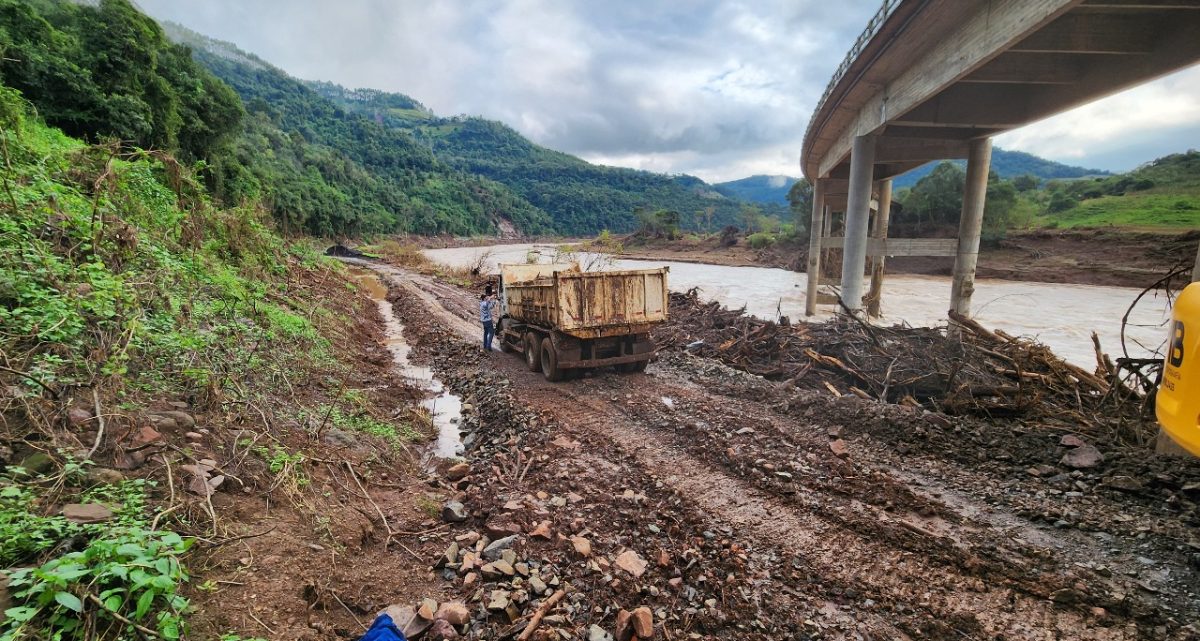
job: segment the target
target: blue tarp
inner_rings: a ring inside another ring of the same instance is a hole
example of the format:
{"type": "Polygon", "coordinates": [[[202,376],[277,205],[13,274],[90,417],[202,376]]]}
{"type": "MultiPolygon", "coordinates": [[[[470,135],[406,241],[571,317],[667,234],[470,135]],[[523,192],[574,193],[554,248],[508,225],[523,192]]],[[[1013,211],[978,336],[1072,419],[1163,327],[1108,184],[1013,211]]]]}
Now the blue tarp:
{"type": "Polygon", "coordinates": [[[395,624],[390,616],[386,614],[380,614],[374,621],[371,626],[359,641],[408,641],[403,633],[395,624]]]}

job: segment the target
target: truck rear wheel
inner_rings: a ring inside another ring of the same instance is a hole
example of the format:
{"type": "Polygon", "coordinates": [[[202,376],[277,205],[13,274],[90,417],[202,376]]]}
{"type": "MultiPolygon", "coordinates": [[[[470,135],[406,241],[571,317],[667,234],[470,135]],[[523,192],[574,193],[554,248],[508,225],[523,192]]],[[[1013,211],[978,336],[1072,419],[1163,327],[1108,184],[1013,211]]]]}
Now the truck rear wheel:
{"type": "Polygon", "coordinates": [[[525,334],[524,343],[524,353],[528,369],[533,372],[537,372],[541,371],[541,357],[540,353],[541,341],[539,336],[534,332],[531,331],[525,334]]]}
{"type": "Polygon", "coordinates": [[[564,371],[558,367],[558,355],[551,339],[547,338],[542,341],[541,348],[541,366],[542,372],[546,380],[552,382],[558,382],[564,379],[564,371]]]}

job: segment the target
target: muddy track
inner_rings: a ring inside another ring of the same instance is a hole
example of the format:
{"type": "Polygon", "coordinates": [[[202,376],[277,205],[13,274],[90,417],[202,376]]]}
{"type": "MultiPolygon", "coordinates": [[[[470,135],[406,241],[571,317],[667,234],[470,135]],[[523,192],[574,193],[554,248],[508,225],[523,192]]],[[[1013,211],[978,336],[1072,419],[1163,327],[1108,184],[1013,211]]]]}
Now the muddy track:
{"type": "MultiPolygon", "coordinates": [[[[1099,575],[1084,567],[1090,553],[1102,554],[1099,546],[1077,541],[1071,545],[973,497],[958,494],[944,502],[935,482],[911,471],[897,472],[884,463],[872,465],[879,444],[855,439],[847,456],[835,456],[828,443],[838,434],[788,411],[791,404],[770,384],[701,359],[664,358],[645,375],[619,375],[609,371],[568,383],[552,384],[525,370],[521,359],[495,352],[484,360],[483,368],[509,378],[515,403],[552,419],[558,430],[592,447],[574,455],[576,464],[596,468],[631,466],[681,497],[716,529],[725,528],[757,551],[768,551],[769,589],[807,603],[831,602],[881,638],[1127,639],[1138,638],[1192,638],[1170,618],[1174,608],[1140,594],[1136,584],[1099,575]],[[1052,544],[1054,549],[1030,544],[1030,539],[1052,544]],[[1042,535],[1018,537],[1013,532],[1036,532],[1042,535]]],[[[401,271],[390,276],[455,333],[474,342],[462,314],[469,296],[426,278],[405,279],[401,271]]],[[[1184,605],[1183,624],[1196,613],[1184,605]]]]}

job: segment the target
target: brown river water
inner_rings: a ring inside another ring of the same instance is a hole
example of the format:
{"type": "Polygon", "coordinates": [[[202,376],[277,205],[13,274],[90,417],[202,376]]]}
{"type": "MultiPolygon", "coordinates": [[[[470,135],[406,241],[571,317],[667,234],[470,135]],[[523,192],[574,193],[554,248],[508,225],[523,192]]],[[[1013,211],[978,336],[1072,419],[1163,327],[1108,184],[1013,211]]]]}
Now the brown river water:
{"type": "MultiPolygon", "coordinates": [[[[1123,316],[1140,291],[1134,288],[979,279],[973,299],[973,316],[986,327],[1002,329],[1011,334],[1034,338],[1047,345],[1064,358],[1089,370],[1097,363],[1090,333],[1098,333],[1104,351],[1115,357],[1122,356],[1121,328],[1123,316]]],[[[598,268],[636,269],[660,266],[670,267],[669,286],[674,292],[698,288],[703,298],[717,301],[729,308],[745,307],[748,313],[770,320],[784,315],[793,320],[803,320],[807,275],[776,268],[729,266],[663,261],[625,260],[591,254],[579,254],[580,261],[598,268]]],[[[951,283],[948,277],[889,274],[884,281],[882,324],[906,323],[912,326],[935,326],[944,324],[949,303],[951,283]]],[[[503,245],[424,250],[433,261],[450,266],[472,265],[485,253],[489,269],[501,263],[551,262],[558,253],[554,245],[541,244],[503,245]]],[[[1146,357],[1156,353],[1166,335],[1165,322],[1169,317],[1169,305],[1165,298],[1147,295],[1132,312],[1125,330],[1125,344],[1131,357],[1146,357]]],[[[833,313],[832,306],[821,306],[824,317],[833,313]]]]}

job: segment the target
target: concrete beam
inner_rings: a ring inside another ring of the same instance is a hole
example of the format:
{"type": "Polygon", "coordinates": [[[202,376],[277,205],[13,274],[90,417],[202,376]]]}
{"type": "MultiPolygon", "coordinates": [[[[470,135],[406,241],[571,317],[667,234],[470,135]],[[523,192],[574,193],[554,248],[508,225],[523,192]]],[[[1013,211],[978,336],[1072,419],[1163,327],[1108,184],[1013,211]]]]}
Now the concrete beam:
{"type": "Polygon", "coordinates": [[[806,291],[805,312],[807,316],[813,316],[816,312],[818,286],[820,281],[821,265],[820,256],[822,248],[821,242],[824,231],[825,192],[826,180],[818,179],[813,185],[811,220],[809,230],[810,237],[809,241],[806,272],[806,291]]]}
{"type": "Polygon", "coordinates": [[[804,161],[805,170],[819,176],[826,176],[831,168],[841,163],[848,153],[856,136],[875,132],[895,115],[908,112],[938,92],[948,87],[1023,39],[1071,9],[1082,0],[991,0],[987,2],[970,3],[974,11],[958,22],[954,30],[942,37],[924,54],[914,59],[881,91],[877,92],[863,104],[854,120],[841,130],[839,136],[827,147],[821,144],[820,159],[814,163],[806,156],[804,161]]]}
{"type": "MultiPolygon", "coordinates": [[[[892,179],[878,181],[875,191],[878,195],[878,208],[875,218],[875,224],[871,234],[875,240],[886,243],[889,229],[892,197],[892,179]]],[[[877,318],[881,316],[882,288],[884,276],[885,259],[884,255],[871,256],[871,277],[870,286],[867,297],[867,312],[869,317],[877,318]]]]}
{"type": "Polygon", "coordinates": [[[1077,81],[1085,62],[1077,55],[1011,52],[1002,54],[964,78],[960,82],[975,83],[1024,84],[1071,84],[1077,81]]]}
{"type": "Polygon", "coordinates": [[[847,202],[845,230],[846,244],[843,250],[841,281],[841,298],[848,309],[853,312],[862,308],[862,288],[866,257],[868,225],[869,221],[875,147],[875,136],[865,135],[854,139],[851,156],[850,188],[847,202]]]}
{"type": "Polygon", "coordinates": [[[957,252],[954,266],[950,306],[953,311],[969,317],[977,263],[990,164],[992,141],[988,138],[972,142],[967,164],[957,252]]]}
{"type": "Polygon", "coordinates": [[[1052,23],[1027,37],[1008,50],[1012,52],[1060,53],[1064,52],[1094,54],[1125,55],[1147,54],[1155,50],[1155,40],[1165,31],[1164,20],[1169,19],[1160,14],[1099,13],[1085,12],[1073,12],[1059,18],[1052,23]]]}
{"type": "Polygon", "coordinates": [[[972,127],[931,127],[915,125],[906,125],[888,124],[882,131],[881,136],[890,137],[930,140],[954,140],[964,142],[971,139],[987,137],[999,132],[995,129],[972,127]]]}
{"type": "Polygon", "coordinates": [[[970,126],[980,126],[1001,129],[1011,128],[1030,121],[1036,116],[1030,105],[1032,95],[1040,89],[1037,85],[956,84],[895,119],[894,123],[904,125],[961,127],[970,126]]]}
{"type": "Polygon", "coordinates": [[[1200,10],[1200,5],[1193,0],[1084,0],[1081,8],[1136,10],[1200,10]]]}
{"type": "Polygon", "coordinates": [[[967,158],[968,141],[958,140],[943,140],[935,139],[879,137],[877,143],[875,159],[875,165],[918,161],[925,162],[935,160],[967,158]]]}

